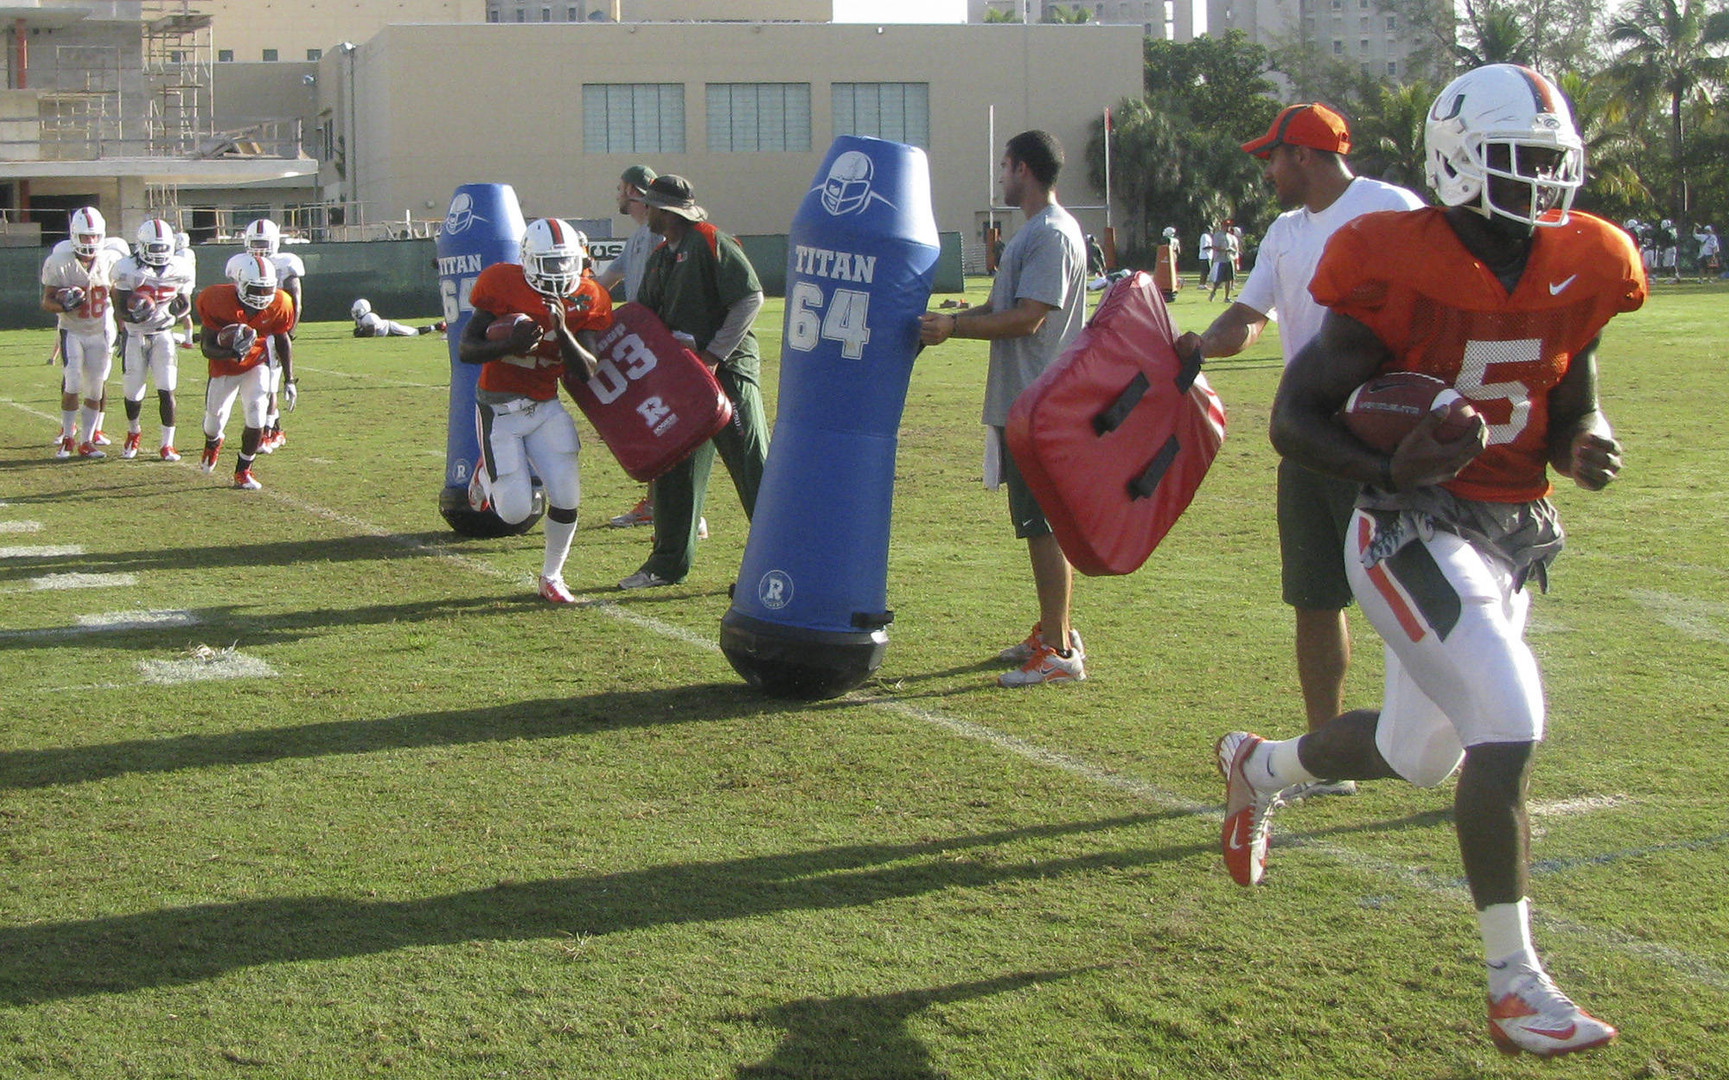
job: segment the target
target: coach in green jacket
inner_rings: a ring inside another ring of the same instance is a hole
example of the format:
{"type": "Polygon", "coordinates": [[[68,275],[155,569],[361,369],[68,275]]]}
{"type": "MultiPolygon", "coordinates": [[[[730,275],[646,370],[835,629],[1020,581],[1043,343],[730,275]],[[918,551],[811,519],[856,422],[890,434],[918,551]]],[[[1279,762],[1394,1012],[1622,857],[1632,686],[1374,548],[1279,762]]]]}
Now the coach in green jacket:
{"type": "Polygon", "coordinates": [[[654,482],[654,549],[640,570],[619,582],[620,589],[636,589],[680,583],[688,576],[695,554],[698,524],[716,451],[731,474],[747,518],[753,514],[768,448],[768,431],[759,387],[760,353],[751,325],[764,300],[757,274],[736,240],[707,223],[707,213],[695,202],[689,181],[670,173],[654,179],[643,194],[650,228],[665,239],[650,255],[637,300],[656,313],[672,332],[694,339],[691,346],[710,367],[734,406],[731,424],[654,482]]]}

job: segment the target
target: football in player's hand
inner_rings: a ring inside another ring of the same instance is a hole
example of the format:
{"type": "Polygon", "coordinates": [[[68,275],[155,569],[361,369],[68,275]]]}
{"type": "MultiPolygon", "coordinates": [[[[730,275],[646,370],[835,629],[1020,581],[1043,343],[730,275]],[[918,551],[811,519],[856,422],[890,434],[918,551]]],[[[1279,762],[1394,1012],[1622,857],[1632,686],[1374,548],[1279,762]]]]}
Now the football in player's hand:
{"type": "Polygon", "coordinates": [[[232,350],[239,356],[249,350],[256,338],[256,332],[252,327],[241,324],[231,324],[220,329],[216,336],[217,345],[232,350]]]}
{"type": "Polygon", "coordinates": [[[485,327],[485,338],[490,341],[504,341],[517,336],[518,328],[526,325],[536,325],[533,318],[525,314],[518,313],[499,317],[485,327]]]}
{"type": "Polygon", "coordinates": [[[1349,430],[1364,442],[1382,452],[1391,453],[1429,412],[1445,409],[1447,413],[1433,434],[1438,442],[1448,442],[1467,436],[1474,430],[1476,413],[1470,402],[1443,380],[1422,373],[1398,371],[1380,374],[1354,390],[1340,411],[1340,416],[1349,430]]]}
{"type": "Polygon", "coordinates": [[[60,288],[56,294],[56,299],[63,310],[70,312],[81,306],[85,298],[85,289],[74,286],[60,288]]]}
{"type": "Polygon", "coordinates": [[[142,322],[148,320],[155,311],[156,305],[150,297],[135,293],[128,302],[128,310],[132,318],[136,321],[142,322]]]}

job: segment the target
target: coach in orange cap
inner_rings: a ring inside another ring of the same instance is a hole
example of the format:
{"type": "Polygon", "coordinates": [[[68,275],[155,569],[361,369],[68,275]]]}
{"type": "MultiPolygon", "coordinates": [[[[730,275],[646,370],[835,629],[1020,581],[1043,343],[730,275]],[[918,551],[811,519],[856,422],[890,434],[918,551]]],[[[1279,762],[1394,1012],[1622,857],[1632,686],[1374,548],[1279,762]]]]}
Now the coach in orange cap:
{"type": "MultiPolygon", "coordinates": [[[[1244,151],[1264,160],[1264,174],[1284,212],[1270,225],[1239,298],[1202,334],[1186,333],[1177,341],[1180,353],[1199,347],[1205,357],[1233,356],[1256,341],[1270,319],[1277,319],[1286,366],[1318,331],[1325,313],[1307,290],[1327,241],[1336,230],[1358,216],[1376,211],[1413,209],[1424,205],[1414,193],[1376,180],[1354,176],[1344,158],[1352,143],[1345,118],[1321,103],[1299,103],[1281,110],[1264,136],[1241,145],[1244,151]]],[[[1344,611],[1352,596],[1340,552],[1358,488],[1281,459],[1278,472],[1277,519],[1280,532],[1283,600],[1295,609],[1295,647],[1299,680],[1311,731],[1344,711],[1344,680],[1351,648],[1344,611]]],[[[1323,781],[1289,793],[1289,798],[1354,791],[1354,783],[1330,784],[1323,781]]]]}

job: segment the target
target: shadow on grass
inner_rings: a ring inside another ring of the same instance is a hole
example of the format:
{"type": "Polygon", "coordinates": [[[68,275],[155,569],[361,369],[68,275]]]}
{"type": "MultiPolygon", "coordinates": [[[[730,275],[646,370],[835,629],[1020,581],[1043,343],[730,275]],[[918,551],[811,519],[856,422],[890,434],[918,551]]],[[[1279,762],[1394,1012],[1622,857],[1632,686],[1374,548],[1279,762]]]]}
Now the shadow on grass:
{"type": "MultiPolygon", "coordinates": [[[[1122,849],[1058,858],[1011,858],[998,847],[1026,842],[1096,834],[1183,815],[1165,812],[1038,826],[901,844],[864,844],[710,862],[677,863],[609,874],[550,879],[400,901],[374,901],[331,896],[279,898],[195,906],[92,919],[0,928],[0,1003],[16,1006],[87,995],[195,983],[239,968],[374,955],[401,949],[485,941],[516,941],[604,935],[656,927],[736,920],[793,911],[841,910],[957,889],[973,889],[1174,862],[1211,849],[1211,844],[1122,849]]],[[[903,1018],[921,1000],[914,994],[900,1004],[903,1018]]]]}
{"type": "Polygon", "coordinates": [[[737,1069],[738,1078],[805,1077],[856,1077],[874,1080],[937,1080],[950,1074],[933,1066],[927,1048],[907,1030],[908,1020],[931,1007],[1006,993],[1102,969],[1102,965],[1064,970],[1025,972],[925,989],[879,994],[799,999],[739,1019],[786,1029],[786,1035],[769,1059],[737,1069]]]}
{"type": "MultiPolygon", "coordinates": [[[[238,568],[254,571],[260,567],[421,559],[446,549],[464,550],[454,533],[415,533],[380,536],[362,535],[250,544],[219,544],[200,547],[171,545],[151,549],[106,551],[90,550],[75,556],[39,556],[7,560],[0,572],[0,581],[31,577],[46,571],[75,570],[81,573],[102,573],[194,570],[199,571],[238,568]]],[[[101,542],[101,537],[76,537],[88,547],[91,541],[101,542]]],[[[79,499],[89,497],[89,491],[80,491],[79,499]]]]}
{"type": "Polygon", "coordinates": [[[510,702],[493,706],[362,719],[55,748],[0,751],[0,790],[36,788],[90,782],[131,774],[150,774],[392,750],[565,737],[602,731],[766,715],[799,710],[804,703],[769,700],[744,685],[728,683],[510,702]]]}

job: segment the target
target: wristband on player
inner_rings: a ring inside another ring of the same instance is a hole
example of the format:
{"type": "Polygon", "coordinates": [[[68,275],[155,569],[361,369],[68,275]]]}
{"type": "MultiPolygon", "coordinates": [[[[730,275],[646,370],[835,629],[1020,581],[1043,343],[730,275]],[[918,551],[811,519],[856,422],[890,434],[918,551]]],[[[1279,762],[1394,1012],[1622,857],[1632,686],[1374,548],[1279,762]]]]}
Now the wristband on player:
{"type": "Polygon", "coordinates": [[[1391,457],[1383,459],[1381,466],[1381,478],[1378,486],[1385,492],[1392,493],[1397,490],[1394,478],[1391,457]]]}

